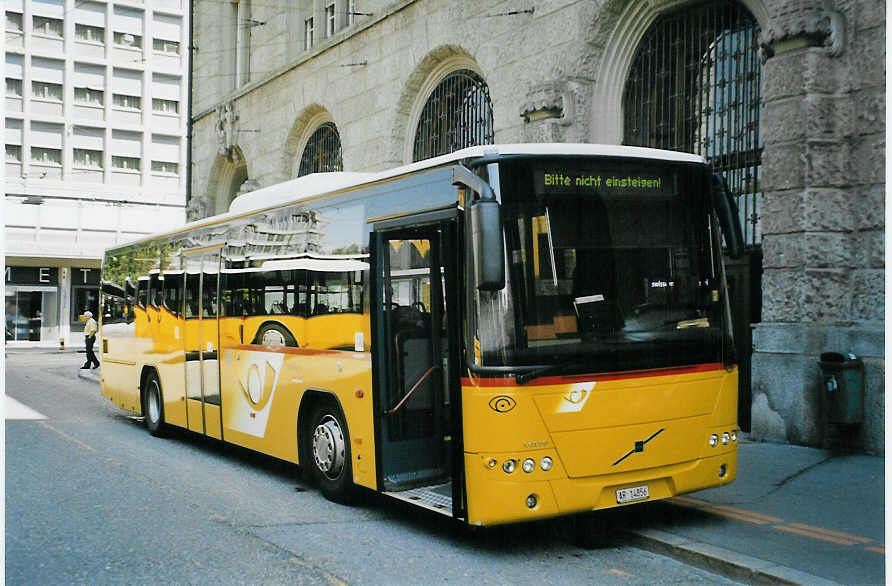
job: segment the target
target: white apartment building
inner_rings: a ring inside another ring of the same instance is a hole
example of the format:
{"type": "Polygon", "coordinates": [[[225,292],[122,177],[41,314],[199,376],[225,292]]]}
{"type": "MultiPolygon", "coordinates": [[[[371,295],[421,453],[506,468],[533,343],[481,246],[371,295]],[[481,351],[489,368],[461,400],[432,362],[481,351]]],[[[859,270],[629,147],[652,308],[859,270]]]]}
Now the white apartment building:
{"type": "Polygon", "coordinates": [[[3,214],[5,229],[5,315],[7,344],[83,344],[81,315],[88,309],[97,315],[100,265],[104,248],[185,222],[187,174],[187,131],[189,84],[189,0],[5,0],[5,185],[3,214]]]}

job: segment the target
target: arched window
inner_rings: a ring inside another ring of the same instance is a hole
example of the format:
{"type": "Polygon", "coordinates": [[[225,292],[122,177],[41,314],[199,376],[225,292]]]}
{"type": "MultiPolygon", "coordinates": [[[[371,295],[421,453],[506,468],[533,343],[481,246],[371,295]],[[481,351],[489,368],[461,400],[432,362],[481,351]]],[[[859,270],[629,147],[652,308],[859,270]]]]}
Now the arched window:
{"type": "Polygon", "coordinates": [[[321,172],[330,172],[343,171],[343,162],[340,138],[336,126],[329,121],[320,126],[311,136],[304,149],[299,166],[298,176],[321,172]]]}
{"type": "Polygon", "coordinates": [[[742,6],[727,0],[716,0],[664,15],[655,21],[642,39],[633,62],[624,92],[624,140],[625,144],[690,152],[703,155],[725,179],[738,201],[741,221],[747,245],[758,245],[761,241],[759,218],[761,200],[760,175],[762,146],[761,125],[761,68],[758,43],[759,27],[753,16],[742,6]]]}
{"type": "Polygon", "coordinates": [[[413,150],[413,162],[450,153],[469,146],[493,144],[493,112],[487,84],[479,75],[470,70],[459,70],[449,74],[438,84],[428,99],[421,113],[416,129],[413,150]]]}

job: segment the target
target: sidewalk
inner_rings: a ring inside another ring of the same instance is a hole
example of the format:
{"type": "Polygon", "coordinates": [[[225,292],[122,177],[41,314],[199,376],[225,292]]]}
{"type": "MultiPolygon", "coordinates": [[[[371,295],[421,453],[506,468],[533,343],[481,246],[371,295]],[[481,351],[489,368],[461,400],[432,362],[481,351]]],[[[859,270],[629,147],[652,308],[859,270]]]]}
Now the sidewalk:
{"type": "Polygon", "coordinates": [[[783,444],[758,443],[744,440],[740,443],[738,479],[731,485],[645,505],[631,518],[623,516],[626,532],[636,545],[744,582],[812,584],[885,584],[884,458],[857,454],[836,454],[823,450],[783,444]]]}
{"type": "MultiPolygon", "coordinates": [[[[841,454],[800,446],[752,442],[743,437],[739,447],[739,468],[736,481],[730,485],[670,499],[608,511],[611,527],[622,532],[632,544],[743,582],[775,584],[885,584],[884,458],[858,454],[841,454]]],[[[100,369],[77,370],[81,378],[99,383],[100,369]]]]}

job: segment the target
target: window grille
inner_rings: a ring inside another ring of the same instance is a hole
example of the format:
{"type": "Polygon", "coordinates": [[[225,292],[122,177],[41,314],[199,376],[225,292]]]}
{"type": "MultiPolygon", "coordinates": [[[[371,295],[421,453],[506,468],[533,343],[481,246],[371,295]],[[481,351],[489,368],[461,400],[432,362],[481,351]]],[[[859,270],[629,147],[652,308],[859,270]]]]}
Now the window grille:
{"type": "Polygon", "coordinates": [[[343,171],[343,164],[340,138],[335,125],[331,121],[321,125],[311,136],[303,152],[300,163],[298,176],[321,172],[330,172],[343,171]]]}
{"type": "Polygon", "coordinates": [[[439,83],[425,104],[416,129],[413,151],[413,162],[450,153],[469,146],[493,144],[493,111],[488,86],[480,76],[469,70],[460,70],[450,74],[439,83]]]}
{"type": "Polygon", "coordinates": [[[625,144],[697,153],[708,159],[716,172],[723,176],[737,201],[746,244],[757,245],[761,242],[759,217],[762,197],[760,182],[762,139],[760,124],[762,112],[761,85],[761,68],[758,43],[759,25],[748,11],[734,2],[718,0],[665,15],[652,24],[640,44],[623,94],[625,144]]]}

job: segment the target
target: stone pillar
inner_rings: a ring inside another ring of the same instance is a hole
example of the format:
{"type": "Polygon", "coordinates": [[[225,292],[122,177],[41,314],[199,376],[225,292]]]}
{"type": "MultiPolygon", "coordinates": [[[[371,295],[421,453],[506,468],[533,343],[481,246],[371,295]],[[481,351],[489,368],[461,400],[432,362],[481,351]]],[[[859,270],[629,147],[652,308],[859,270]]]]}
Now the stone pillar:
{"type": "Polygon", "coordinates": [[[767,60],[763,66],[765,111],[763,121],[763,288],[762,323],[754,325],[752,437],[817,446],[843,443],[873,453],[882,453],[884,438],[884,150],[884,14],[866,1],[844,3],[845,14],[826,10],[824,2],[777,0],[771,24],[762,31],[767,60]],[[828,351],[858,354],[866,362],[865,422],[856,428],[839,428],[828,423],[825,392],[818,362],[821,353],[828,351]]]}

